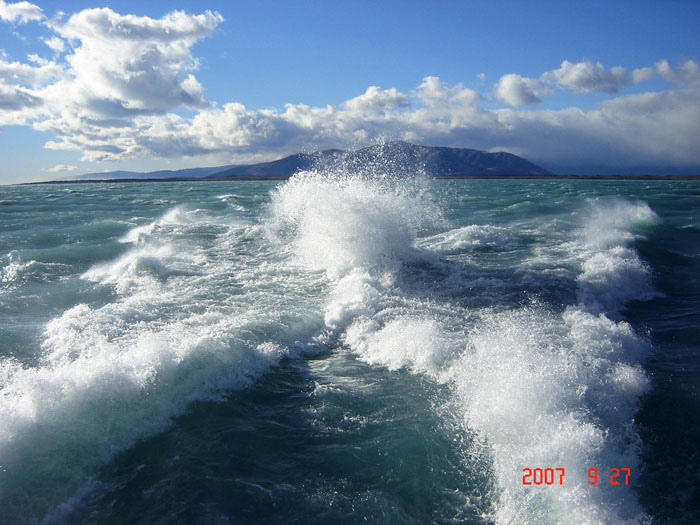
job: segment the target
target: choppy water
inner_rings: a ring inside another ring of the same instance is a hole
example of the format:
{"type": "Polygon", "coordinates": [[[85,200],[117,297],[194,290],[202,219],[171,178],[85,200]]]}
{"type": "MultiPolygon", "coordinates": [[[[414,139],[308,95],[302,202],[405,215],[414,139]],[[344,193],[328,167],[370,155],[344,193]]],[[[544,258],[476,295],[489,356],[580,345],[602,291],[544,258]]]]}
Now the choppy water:
{"type": "Polygon", "coordinates": [[[169,183],[20,186],[0,188],[0,522],[277,523],[693,523],[700,518],[700,184],[692,182],[463,180],[443,181],[310,171],[285,182],[169,183]],[[523,486],[525,468],[565,468],[564,484],[523,486]],[[611,487],[607,474],[612,467],[631,469],[630,484],[611,487]],[[588,469],[600,471],[600,483],[589,485],[588,469]]]}

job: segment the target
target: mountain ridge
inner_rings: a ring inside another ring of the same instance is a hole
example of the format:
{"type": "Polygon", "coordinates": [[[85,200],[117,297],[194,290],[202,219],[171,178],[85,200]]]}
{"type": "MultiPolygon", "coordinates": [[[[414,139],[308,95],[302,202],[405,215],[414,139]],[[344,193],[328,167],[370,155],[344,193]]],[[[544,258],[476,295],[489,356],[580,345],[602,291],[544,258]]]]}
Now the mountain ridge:
{"type": "Polygon", "coordinates": [[[418,145],[406,142],[397,141],[374,145],[351,151],[332,149],[311,153],[298,153],[273,161],[244,165],[233,165],[204,168],[191,168],[180,170],[161,170],[147,173],[121,171],[85,174],[77,177],[78,180],[95,179],[219,179],[225,180],[241,178],[273,179],[290,177],[299,171],[317,168],[342,169],[361,171],[371,164],[373,169],[395,173],[419,171],[428,176],[451,178],[482,176],[518,176],[551,175],[548,171],[523,158],[507,152],[487,152],[473,149],[418,145]]]}

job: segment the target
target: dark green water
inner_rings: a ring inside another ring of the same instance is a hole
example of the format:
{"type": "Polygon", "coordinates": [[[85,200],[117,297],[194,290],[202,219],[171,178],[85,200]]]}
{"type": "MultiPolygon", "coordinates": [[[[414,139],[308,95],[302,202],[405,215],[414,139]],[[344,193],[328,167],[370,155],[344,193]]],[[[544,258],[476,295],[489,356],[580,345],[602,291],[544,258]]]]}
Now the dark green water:
{"type": "Polygon", "coordinates": [[[1,187],[0,196],[0,522],[189,523],[616,523],[692,523],[700,520],[700,184],[692,182],[626,181],[431,181],[311,174],[284,182],[98,184],[1,187]],[[566,468],[562,483],[523,486],[523,468],[566,468]],[[610,485],[609,468],[630,468],[629,485],[610,485]],[[588,469],[601,473],[597,485],[589,485],[588,469]]]}

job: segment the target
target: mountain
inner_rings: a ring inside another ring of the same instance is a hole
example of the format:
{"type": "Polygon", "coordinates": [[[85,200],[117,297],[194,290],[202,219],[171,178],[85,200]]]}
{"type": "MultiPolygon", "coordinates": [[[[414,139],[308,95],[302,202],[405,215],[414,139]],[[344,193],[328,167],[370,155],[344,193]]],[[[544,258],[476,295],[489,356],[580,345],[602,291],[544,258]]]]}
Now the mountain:
{"type": "Polygon", "coordinates": [[[375,145],[352,151],[331,149],[309,154],[300,153],[274,161],[248,165],[244,165],[157,171],[146,173],[127,172],[123,171],[83,175],[79,179],[150,179],[197,178],[226,180],[252,178],[256,179],[275,178],[288,178],[298,171],[316,168],[357,172],[369,171],[374,174],[383,172],[400,175],[412,174],[419,172],[435,177],[510,176],[534,176],[551,175],[548,171],[518,156],[504,152],[491,153],[472,149],[422,146],[400,141],[375,145]]]}
{"type": "Polygon", "coordinates": [[[150,172],[145,172],[117,171],[93,173],[81,175],[75,178],[82,180],[88,180],[133,179],[152,179],[161,178],[165,179],[174,178],[202,178],[210,175],[234,167],[230,165],[225,166],[183,169],[177,170],[162,170],[150,172]]]}
{"type": "Polygon", "coordinates": [[[497,176],[509,175],[516,176],[549,175],[548,171],[518,156],[504,152],[491,153],[472,149],[422,146],[403,142],[390,142],[347,152],[342,150],[333,149],[310,154],[295,154],[276,161],[246,166],[236,166],[211,175],[206,178],[286,178],[299,171],[317,167],[331,169],[337,168],[355,172],[366,170],[369,165],[375,171],[385,171],[398,174],[414,173],[419,170],[432,177],[497,176]]]}

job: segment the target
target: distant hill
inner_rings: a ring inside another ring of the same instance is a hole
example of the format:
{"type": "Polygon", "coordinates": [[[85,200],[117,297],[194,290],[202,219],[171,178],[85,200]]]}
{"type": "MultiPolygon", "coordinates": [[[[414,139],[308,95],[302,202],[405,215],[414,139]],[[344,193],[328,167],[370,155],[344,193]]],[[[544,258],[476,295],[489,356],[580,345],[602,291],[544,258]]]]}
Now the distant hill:
{"type": "Polygon", "coordinates": [[[234,167],[230,165],[225,166],[198,168],[193,168],[177,170],[163,170],[148,172],[117,171],[93,173],[81,175],[75,178],[83,180],[98,180],[129,179],[147,179],[162,178],[166,179],[173,178],[201,178],[234,167]]]}
{"type": "Polygon", "coordinates": [[[300,153],[274,161],[255,164],[159,171],[142,173],[120,171],[82,175],[79,179],[164,179],[183,178],[228,179],[251,178],[259,179],[272,178],[287,178],[299,171],[315,168],[346,169],[353,172],[366,170],[370,165],[373,172],[388,172],[402,174],[421,172],[433,177],[512,176],[532,176],[551,175],[548,171],[518,156],[504,152],[491,153],[472,149],[422,146],[400,141],[371,146],[353,151],[334,149],[308,154],[300,153]]]}
{"type": "Polygon", "coordinates": [[[349,152],[335,149],[309,154],[295,154],[276,161],[245,166],[236,166],[208,176],[207,178],[236,178],[243,177],[266,178],[289,177],[298,171],[318,167],[347,167],[351,171],[360,171],[370,165],[376,170],[400,173],[421,171],[430,176],[437,177],[492,176],[512,175],[517,176],[550,175],[548,171],[518,156],[504,152],[491,153],[472,149],[422,146],[403,142],[391,142],[385,144],[375,145],[349,152]]]}

